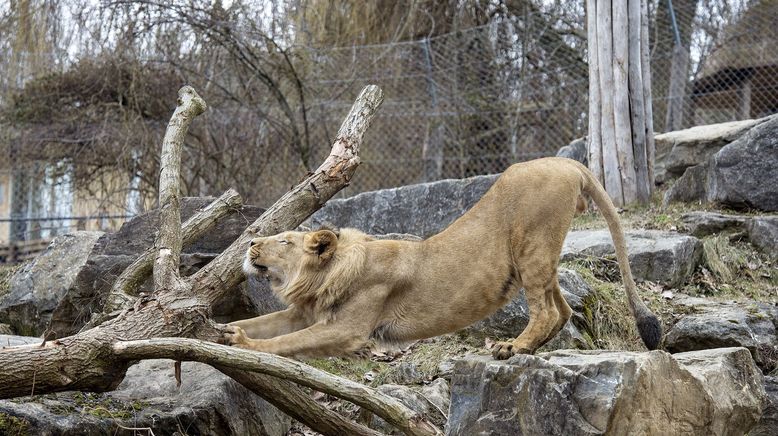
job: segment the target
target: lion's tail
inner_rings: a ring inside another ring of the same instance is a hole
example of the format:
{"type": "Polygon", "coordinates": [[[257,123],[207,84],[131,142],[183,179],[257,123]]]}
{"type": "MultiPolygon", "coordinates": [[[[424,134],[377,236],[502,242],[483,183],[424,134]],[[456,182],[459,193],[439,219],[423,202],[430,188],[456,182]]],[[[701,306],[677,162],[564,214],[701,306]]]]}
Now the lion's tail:
{"type": "Polygon", "coordinates": [[[635,317],[639,333],[644,343],[649,350],[657,349],[662,336],[662,327],[657,317],[651,312],[638,295],[628,259],[628,255],[625,237],[617,212],[609,196],[599,182],[585,166],[579,165],[584,179],[583,192],[590,196],[604,217],[608,225],[614,245],[617,259],[632,315],[635,317]]]}

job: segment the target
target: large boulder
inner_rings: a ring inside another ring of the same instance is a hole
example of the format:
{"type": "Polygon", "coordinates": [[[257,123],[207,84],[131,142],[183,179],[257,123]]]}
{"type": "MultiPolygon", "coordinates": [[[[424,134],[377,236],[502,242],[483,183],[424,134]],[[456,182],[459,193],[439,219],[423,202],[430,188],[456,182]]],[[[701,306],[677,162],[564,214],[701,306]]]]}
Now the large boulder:
{"type": "MultiPolygon", "coordinates": [[[[153,246],[159,221],[159,210],[154,210],[127,221],[117,232],[105,234],[97,240],[86,261],[76,272],[75,277],[58,298],[58,303],[52,313],[49,328],[59,337],[75,334],[90,318],[92,313],[100,311],[105,298],[119,274],[143,252],[153,246]]],[[[264,211],[260,207],[244,206],[238,211],[219,222],[213,230],[183,249],[181,260],[181,274],[190,275],[206,264],[234,241],[252,221],[264,211]]],[[[273,305],[272,294],[264,281],[255,281],[256,288],[250,290],[243,284],[227,293],[227,297],[214,307],[214,315],[222,322],[226,316],[244,317],[256,316],[258,301],[273,305]]],[[[181,218],[185,221],[198,210],[208,205],[213,198],[189,197],[182,199],[181,218]]],[[[151,279],[140,290],[148,292],[151,288],[151,279]]],[[[34,332],[39,335],[40,330],[34,332]]]]}
{"type": "Polygon", "coordinates": [[[732,207],[752,208],[767,211],[778,211],[778,139],[778,116],[772,116],[766,121],[754,127],[738,139],[725,146],[711,157],[709,164],[707,197],[709,201],[720,203],[732,207]]]}
{"type": "Polygon", "coordinates": [[[760,416],[765,393],[761,374],[754,364],[747,350],[740,347],[687,353],[674,356],[662,351],[645,352],[585,351],[564,350],[532,356],[518,355],[506,361],[496,361],[484,356],[468,357],[457,362],[452,380],[451,403],[446,431],[448,435],[498,434],[525,435],[550,434],[578,435],[633,434],[743,435],[756,424],[760,416]]]}
{"type": "MultiPolygon", "coordinates": [[[[577,272],[560,267],[558,278],[563,295],[574,312],[573,317],[559,333],[557,338],[549,344],[549,348],[583,348],[587,345],[580,332],[586,322],[583,315],[584,307],[588,300],[592,298],[592,289],[577,272]]],[[[523,288],[516,297],[489,317],[475,323],[467,328],[469,332],[494,338],[501,338],[516,337],[522,332],[529,322],[529,310],[523,288]]]]}
{"type": "Polygon", "coordinates": [[[668,332],[665,338],[665,348],[672,353],[726,347],[743,347],[748,349],[756,362],[766,373],[778,367],[778,335],[775,328],[778,323],[778,308],[770,304],[758,302],[718,302],[700,298],[683,297],[676,299],[675,304],[695,312],[684,315],[668,332]]]}
{"type": "Polygon", "coordinates": [[[10,280],[10,292],[0,297],[0,322],[10,324],[17,334],[30,335],[39,335],[45,330],[54,311],[63,297],[76,285],[78,273],[85,265],[94,245],[103,234],[102,232],[92,232],[80,231],[56,237],[45,251],[16,272],[10,280]]]}
{"type": "MultiPolygon", "coordinates": [[[[193,435],[224,435],[243,434],[277,436],[285,435],[291,426],[290,418],[225,375],[202,363],[182,362],[181,386],[177,388],[172,360],[147,360],[130,368],[124,380],[115,391],[102,394],[66,393],[39,396],[0,402],[0,415],[11,416],[26,426],[27,434],[46,435],[91,435],[122,434],[119,426],[150,429],[157,435],[181,434],[181,430],[193,435]]],[[[21,342],[33,342],[28,338],[22,338],[21,342]]]]}
{"type": "Polygon", "coordinates": [[[666,207],[672,203],[676,202],[691,203],[701,203],[707,201],[707,185],[708,169],[707,164],[700,164],[686,169],[682,176],[676,180],[670,188],[665,193],[663,199],[663,205],[666,207]]]}
{"type": "MultiPolygon", "coordinates": [[[[629,259],[633,275],[638,279],[648,280],[672,287],[680,285],[692,274],[700,258],[701,252],[701,243],[696,237],[671,232],[645,230],[626,232],[626,239],[629,255],[629,259]]],[[[562,259],[566,261],[588,256],[602,257],[615,255],[609,230],[583,230],[569,232],[563,246],[562,259]]]]}
{"type": "Polygon", "coordinates": [[[664,133],[655,136],[657,154],[655,168],[655,177],[657,182],[662,183],[671,178],[676,178],[683,174],[687,168],[707,162],[710,156],[726,145],[740,137],[753,127],[764,122],[766,118],[761,119],[737,121],[718,124],[698,126],[682,130],[664,133]]]}
{"type": "Polygon", "coordinates": [[[312,216],[310,222],[312,228],[327,224],[342,227],[356,228],[370,234],[404,233],[421,236],[425,238],[438,233],[472,207],[494,183],[499,175],[489,175],[460,179],[445,180],[362,193],[346,199],[331,200],[319,211],[312,216]]]}

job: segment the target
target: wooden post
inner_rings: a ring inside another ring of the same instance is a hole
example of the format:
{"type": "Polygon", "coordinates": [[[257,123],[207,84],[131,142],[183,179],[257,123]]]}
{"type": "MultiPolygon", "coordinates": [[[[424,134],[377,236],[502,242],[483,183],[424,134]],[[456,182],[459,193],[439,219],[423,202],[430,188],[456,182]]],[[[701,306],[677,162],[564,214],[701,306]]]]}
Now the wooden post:
{"type": "Polygon", "coordinates": [[[648,204],[653,186],[653,127],[651,122],[650,75],[648,68],[647,47],[648,43],[645,16],[646,0],[587,0],[587,11],[590,83],[589,158],[590,169],[603,184],[616,205],[636,203],[648,204]]]}

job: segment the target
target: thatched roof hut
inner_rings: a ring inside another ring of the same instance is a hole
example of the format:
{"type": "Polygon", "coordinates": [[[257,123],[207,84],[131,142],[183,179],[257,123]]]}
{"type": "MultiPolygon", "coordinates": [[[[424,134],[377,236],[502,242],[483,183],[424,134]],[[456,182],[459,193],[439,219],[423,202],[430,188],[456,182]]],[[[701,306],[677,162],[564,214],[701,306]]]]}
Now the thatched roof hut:
{"type": "Polygon", "coordinates": [[[692,99],[695,110],[695,124],[700,124],[766,116],[778,112],[778,0],[762,0],[753,4],[734,22],[726,28],[717,46],[704,62],[701,77],[694,82],[692,99]]]}

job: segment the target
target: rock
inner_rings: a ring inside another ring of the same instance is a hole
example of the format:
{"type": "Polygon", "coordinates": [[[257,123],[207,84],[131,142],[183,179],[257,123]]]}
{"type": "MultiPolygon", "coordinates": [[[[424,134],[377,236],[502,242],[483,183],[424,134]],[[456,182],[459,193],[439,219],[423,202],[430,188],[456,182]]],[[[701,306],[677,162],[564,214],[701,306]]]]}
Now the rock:
{"type": "Polygon", "coordinates": [[[442,414],[447,415],[450,404],[450,387],[448,381],[443,378],[437,378],[429,384],[421,387],[420,392],[423,396],[439,410],[442,414]]]}
{"type": "MultiPolygon", "coordinates": [[[[159,210],[154,210],[126,221],[117,232],[105,234],[97,240],[86,262],[77,274],[73,282],[61,296],[52,314],[49,327],[59,337],[75,334],[90,318],[92,313],[101,310],[104,299],[119,274],[144,251],[153,245],[159,221],[159,210]]],[[[241,210],[225,218],[211,231],[192,244],[184,248],[181,261],[183,275],[191,274],[203,266],[234,241],[246,227],[262,213],[262,209],[252,206],[244,206],[241,210]]],[[[214,315],[218,322],[257,315],[259,301],[267,301],[272,305],[272,294],[266,282],[256,281],[257,288],[247,289],[245,284],[227,294],[227,298],[214,307],[214,315]]],[[[213,198],[187,197],[182,199],[181,218],[185,221],[198,210],[208,205],[213,198]]],[[[150,291],[150,279],[141,290],[150,291]]]]}
{"type": "MultiPolygon", "coordinates": [[[[523,288],[516,297],[489,317],[475,323],[467,328],[470,332],[489,337],[500,338],[517,337],[529,322],[529,310],[523,288]]],[[[561,267],[558,274],[562,293],[574,312],[573,317],[579,326],[585,325],[582,313],[584,308],[584,301],[590,298],[593,291],[578,273],[561,267]]],[[[556,339],[548,344],[549,347],[558,348],[579,348],[588,346],[574,323],[568,322],[556,339]]]]}
{"type": "Polygon", "coordinates": [[[745,232],[750,242],[768,254],[778,254],[778,216],[757,216],[733,215],[701,211],[686,213],[681,218],[688,231],[696,237],[702,237],[727,231],[736,232],[745,232]]]}
{"type": "Polygon", "coordinates": [[[681,177],[677,179],[673,185],[665,193],[663,199],[663,204],[665,207],[674,202],[684,202],[688,203],[697,202],[705,202],[707,198],[707,174],[708,169],[705,164],[699,165],[687,168],[681,177]]]}
{"type": "Polygon", "coordinates": [[[0,322],[11,324],[16,332],[26,335],[41,335],[46,328],[55,309],[61,300],[77,283],[77,275],[87,261],[89,255],[98,239],[103,236],[103,232],[92,232],[80,231],[56,237],[43,253],[15,273],[10,280],[10,292],[0,298],[0,322]]]}
{"type": "Polygon", "coordinates": [[[766,211],[778,211],[778,139],[778,116],[771,116],[764,122],[755,126],[739,138],[725,146],[711,157],[709,164],[707,199],[712,202],[717,202],[731,207],[750,208],[766,211]]]}
{"type": "Polygon", "coordinates": [[[42,342],[42,339],[37,337],[20,336],[12,335],[0,334],[0,349],[7,347],[11,347],[23,345],[34,344],[38,344],[42,342]]]}
{"type": "Polygon", "coordinates": [[[778,377],[765,376],[765,389],[767,396],[762,412],[762,416],[757,424],[748,434],[750,436],[774,436],[778,431],[778,377]]]}
{"type": "Polygon", "coordinates": [[[73,434],[84,435],[96,435],[115,434],[120,424],[126,427],[149,427],[157,434],[180,434],[181,429],[185,429],[187,434],[228,435],[237,434],[284,436],[291,426],[291,419],[260,398],[216,370],[204,364],[189,362],[182,362],[182,386],[177,388],[173,372],[173,360],[148,360],[132,367],[116,391],[102,394],[65,393],[28,398],[21,401],[0,401],[0,412],[28,421],[30,434],[49,435],[73,434]]]}
{"type": "Polygon", "coordinates": [[[560,148],[556,155],[556,156],[569,158],[580,162],[584,165],[588,165],[588,151],[587,138],[583,137],[574,140],[569,144],[560,148]]]}
{"type": "Polygon", "coordinates": [[[499,434],[523,435],[552,434],[576,435],[637,434],[743,435],[759,420],[764,393],[761,374],[754,365],[747,350],[740,348],[731,348],[688,353],[676,358],[663,351],[644,352],[584,351],[564,350],[532,356],[518,355],[506,361],[496,361],[484,356],[468,357],[457,362],[452,382],[449,418],[446,430],[447,435],[499,434]]]}
{"type": "MultiPolygon", "coordinates": [[[[445,423],[445,419],[450,399],[448,391],[448,383],[443,379],[436,379],[433,383],[422,388],[413,389],[409,387],[395,384],[387,384],[379,386],[377,390],[382,393],[388,395],[397,399],[407,407],[427,417],[441,429],[445,423]]],[[[379,417],[373,415],[370,425],[370,427],[388,434],[403,434],[379,417]]]]}
{"type": "Polygon", "coordinates": [[[498,175],[489,175],[462,179],[445,180],[362,193],[346,199],[331,200],[319,211],[314,214],[309,222],[311,228],[327,225],[356,228],[370,234],[402,233],[416,235],[426,238],[441,231],[475,204],[497,179],[498,175]]]}
{"type": "Polygon", "coordinates": [[[399,384],[404,385],[417,384],[423,382],[424,376],[416,365],[410,362],[402,362],[396,367],[391,369],[386,377],[386,381],[392,384],[399,384]]]}
{"type": "Polygon", "coordinates": [[[685,315],[669,330],[665,338],[665,348],[672,353],[727,347],[743,347],[749,350],[757,364],[767,373],[778,365],[778,336],[775,325],[778,320],[773,313],[776,309],[764,303],[753,302],[747,303],[726,303],[693,299],[682,299],[676,303],[691,308],[699,312],[685,315]]]}
{"type": "Polygon", "coordinates": [[[709,157],[734,140],[740,137],[754,126],[763,123],[766,119],[736,121],[718,124],[698,126],[687,129],[660,134],[655,136],[657,154],[655,168],[655,177],[657,182],[662,183],[671,178],[679,177],[689,167],[705,163],[709,157]]]}
{"type": "Polygon", "coordinates": [[[12,335],[13,333],[13,331],[9,325],[5,324],[0,324],[0,335],[12,335]]]}
{"type": "MultiPolygon", "coordinates": [[[[691,275],[700,259],[701,251],[701,243],[696,237],[670,232],[645,230],[643,231],[633,231],[626,233],[627,244],[632,272],[636,279],[648,280],[672,287],[680,285],[691,275]]],[[[601,257],[611,255],[615,256],[610,234],[608,230],[584,230],[570,232],[565,240],[562,252],[562,260],[567,261],[586,256],[592,256],[601,257]]]]}
{"type": "Polygon", "coordinates": [[[746,230],[746,224],[750,221],[750,217],[742,215],[730,215],[712,212],[700,211],[695,211],[682,215],[681,219],[689,233],[697,237],[702,237],[726,231],[742,231],[746,230]]]}
{"type": "Polygon", "coordinates": [[[758,247],[766,253],[774,256],[778,256],[778,216],[762,216],[750,219],[747,226],[749,241],[754,245],[758,247]]]}

